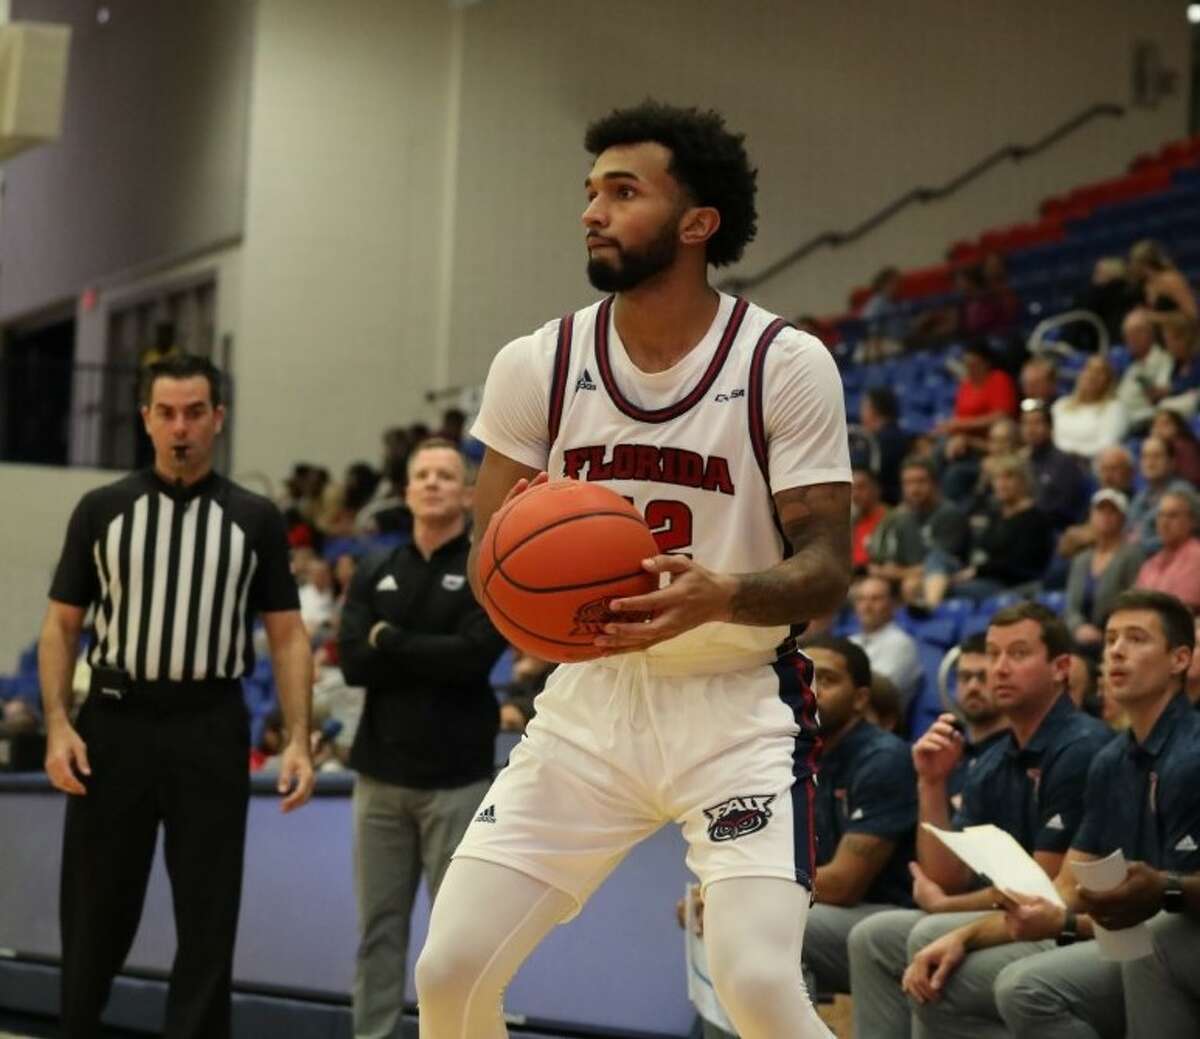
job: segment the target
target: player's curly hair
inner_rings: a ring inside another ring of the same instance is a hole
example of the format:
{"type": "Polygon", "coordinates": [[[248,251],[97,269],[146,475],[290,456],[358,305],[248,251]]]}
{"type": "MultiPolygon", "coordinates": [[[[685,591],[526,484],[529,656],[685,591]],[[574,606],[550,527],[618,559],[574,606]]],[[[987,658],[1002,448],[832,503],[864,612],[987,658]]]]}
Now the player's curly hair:
{"type": "Polygon", "coordinates": [[[735,134],[726,129],[723,117],[715,111],[671,106],[649,98],[634,107],[616,109],[587,126],[584,141],[586,150],[594,156],[613,146],[655,141],[670,150],[672,157],[669,171],[699,205],[716,208],[721,218],[719,229],[707,242],[707,261],[718,267],[736,262],[757,233],[755,200],[757,170],[751,166],[744,145],[744,134],[735,134]]]}

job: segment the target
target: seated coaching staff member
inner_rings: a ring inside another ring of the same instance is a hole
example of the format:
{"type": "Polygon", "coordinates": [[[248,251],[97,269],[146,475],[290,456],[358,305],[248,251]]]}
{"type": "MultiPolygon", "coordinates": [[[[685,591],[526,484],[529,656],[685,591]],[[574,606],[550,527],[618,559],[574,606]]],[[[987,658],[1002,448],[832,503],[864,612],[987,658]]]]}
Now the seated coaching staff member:
{"type": "Polygon", "coordinates": [[[355,860],[361,934],[354,987],[354,1034],[357,1039],[400,1039],[411,908],[423,869],[431,892],[436,893],[454,851],[491,783],[500,711],[488,677],[505,644],[473,597],[467,578],[468,541],[465,515],[471,499],[465,460],[451,441],[435,437],[420,443],[409,458],[406,502],[413,516],[413,543],[361,564],[350,587],[341,622],[339,642],[343,671],[350,684],[367,686],[364,709],[349,761],[359,774],[354,793],[355,860]]]}
{"type": "Polygon", "coordinates": [[[176,356],[149,367],[142,416],[154,449],[154,466],[84,495],[71,517],[39,643],[39,664],[48,739],[46,769],[55,786],[68,793],[61,882],[62,1034],[66,1039],[91,1039],[99,1034],[99,1018],[137,929],[161,821],[179,941],[166,1004],[165,1039],[227,1039],[231,1028],[230,986],[241,886],[248,791],[248,724],[239,678],[253,667],[251,613],[261,611],[271,648],[279,694],[291,739],[284,752],[279,783],[285,812],[306,802],[314,781],[308,748],[312,654],[300,617],[281,516],[275,506],[212,471],[213,444],[223,425],[219,372],[204,358],[176,356]],[[95,608],[91,690],[73,728],[70,720],[71,682],[84,617],[95,608]]]}
{"type": "Polygon", "coordinates": [[[823,749],[819,782],[816,790],[815,813],[818,848],[814,894],[816,904],[811,908],[802,956],[818,985],[809,992],[850,992],[847,936],[855,924],[878,911],[912,905],[908,863],[914,852],[914,830],[917,819],[916,779],[908,743],[868,722],[864,716],[869,700],[872,669],[865,651],[851,640],[821,636],[807,641],[805,651],[814,664],[823,749]]]}

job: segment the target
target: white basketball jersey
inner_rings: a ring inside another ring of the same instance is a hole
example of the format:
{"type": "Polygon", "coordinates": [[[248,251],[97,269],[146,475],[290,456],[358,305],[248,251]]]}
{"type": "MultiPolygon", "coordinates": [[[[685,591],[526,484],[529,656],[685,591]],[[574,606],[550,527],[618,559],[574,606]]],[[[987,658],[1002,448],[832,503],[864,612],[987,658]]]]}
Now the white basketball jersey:
{"type": "MultiPolygon", "coordinates": [[[[493,365],[475,435],[501,453],[546,469],[550,477],[599,482],[631,500],[645,518],[663,552],[686,554],[714,572],[743,573],[766,570],[782,560],[788,550],[776,517],[771,492],[803,484],[850,480],[840,380],[824,346],[760,307],[723,295],[715,322],[703,341],[667,373],[644,373],[634,367],[615,332],[612,297],[575,313],[506,348],[525,352],[524,379],[540,377],[527,364],[543,367],[551,357],[542,460],[514,442],[512,426],[492,414],[505,406],[498,384],[509,379],[501,358],[493,365]],[[782,373],[801,384],[795,393],[769,393],[766,378],[782,373]],[[780,446],[804,442],[789,460],[780,446]],[[772,351],[781,355],[768,366],[772,351]]],[[[789,634],[788,628],[709,623],[649,649],[650,657],[685,657],[691,665],[753,657],[768,659],[789,634]]]]}

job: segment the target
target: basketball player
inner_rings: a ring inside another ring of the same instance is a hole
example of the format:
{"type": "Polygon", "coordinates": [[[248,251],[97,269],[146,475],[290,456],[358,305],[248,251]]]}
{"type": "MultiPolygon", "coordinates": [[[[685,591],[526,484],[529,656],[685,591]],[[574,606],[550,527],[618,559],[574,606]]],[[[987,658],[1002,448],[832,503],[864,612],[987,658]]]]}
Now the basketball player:
{"type": "Polygon", "coordinates": [[[611,296],[507,345],[493,361],[474,435],[487,445],[474,499],[477,534],[503,502],[548,477],[601,481],[642,509],[662,552],[643,564],[663,582],[659,592],[613,602],[614,618],[597,636],[601,659],[559,667],[538,700],[538,716],[489,792],[447,872],[416,973],[423,1039],[503,1038],[501,993],[521,963],[554,926],[572,917],[632,846],[670,820],[679,824],[689,845],[688,863],[703,883],[710,964],[717,991],[743,1039],[806,1039],[830,1035],[811,1007],[800,977],[801,947],[814,870],[812,803],[817,740],[811,663],[794,649],[788,629],[841,605],[850,575],[850,470],[842,392],[834,363],[821,343],[761,309],[710,288],[706,268],[735,262],[755,233],[755,178],[739,136],[727,131],[720,115],[648,102],[604,117],[589,128],[584,143],[593,157],[583,218],[591,283],[611,296]],[[647,611],[654,619],[630,623],[620,615],[647,611]]]}

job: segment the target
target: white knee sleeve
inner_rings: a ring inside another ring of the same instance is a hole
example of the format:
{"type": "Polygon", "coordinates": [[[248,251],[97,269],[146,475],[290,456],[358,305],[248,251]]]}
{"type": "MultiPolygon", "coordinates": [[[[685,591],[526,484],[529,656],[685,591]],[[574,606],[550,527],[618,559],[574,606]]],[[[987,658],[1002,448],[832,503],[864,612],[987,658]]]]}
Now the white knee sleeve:
{"type": "Polygon", "coordinates": [[[780,879],[751,877],[722,880],[707,886],[705,912],[705,940],[714,986],[742,1039],[834,1039],[811,1005],[801,974],[801,955],[804,929],[809,907],[809,891],[798,884],[780,879]]]}
{"type": "Polygon", "coordinates": [[[514,870],[485,861],[463,858],[451,862],[433,907],[428,938],[415,968],[421,1039],[503,1039],[507,1036],[501,1008],[503,991],[520,966],[546,934],[574,908],[573,900],[561,891],[514,870]]]}

